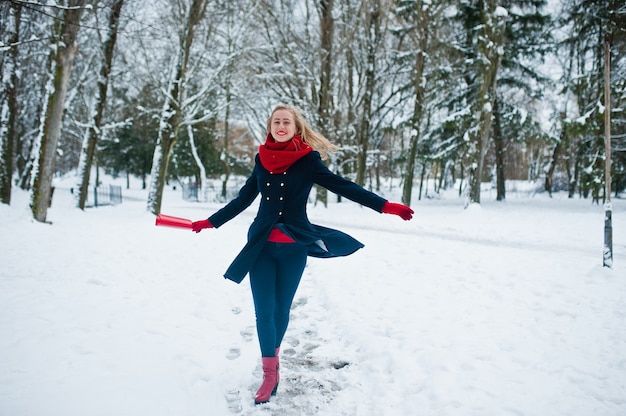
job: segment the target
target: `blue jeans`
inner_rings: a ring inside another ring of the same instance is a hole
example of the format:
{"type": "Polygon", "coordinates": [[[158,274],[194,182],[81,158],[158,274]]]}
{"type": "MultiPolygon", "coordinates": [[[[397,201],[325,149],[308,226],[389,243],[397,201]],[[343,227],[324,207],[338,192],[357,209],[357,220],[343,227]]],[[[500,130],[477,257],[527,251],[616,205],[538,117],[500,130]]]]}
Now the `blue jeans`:
{"type": "Polygon", "coordinates": [[[280,346],[288,326],[291,305],[305,267],[307,258],[307,248],[303,245],[296,243],[281,243],[267,242],[257,260],[249,272],[256,317],[256,324],[262,357],[274,357],[276,348],[280,346]]]}

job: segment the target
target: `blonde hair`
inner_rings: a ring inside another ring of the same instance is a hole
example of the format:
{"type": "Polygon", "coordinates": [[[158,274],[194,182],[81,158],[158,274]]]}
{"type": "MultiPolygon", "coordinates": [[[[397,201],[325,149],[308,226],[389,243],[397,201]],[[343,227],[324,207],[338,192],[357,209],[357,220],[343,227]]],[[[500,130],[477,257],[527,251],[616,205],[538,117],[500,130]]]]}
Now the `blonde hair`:
{"type": "Polygon", "coordinates": [[[267,121],[267,129],[268,135],[271,131],[271,120],[276,111],[283,110],[290,111],[293,115],[297,130],[297,134],[301,135],[302,141],[310,145],[314,150],[318,151],[323,159],[327,159],[329,154],[339,150],[339,147],[335,145],[322,134],[313,130],[313,129],[299,110],[294,107],[286,105],[277,105],[272,111],[267,121]]]}

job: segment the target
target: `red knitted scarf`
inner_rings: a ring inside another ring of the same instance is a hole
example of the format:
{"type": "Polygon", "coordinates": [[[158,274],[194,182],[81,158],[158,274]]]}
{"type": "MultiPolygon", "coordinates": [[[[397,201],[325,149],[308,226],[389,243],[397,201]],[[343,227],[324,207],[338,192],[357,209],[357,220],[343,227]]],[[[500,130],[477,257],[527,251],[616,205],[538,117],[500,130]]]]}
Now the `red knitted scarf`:
{"type": "Polygon", "coordinates": [[[285,172],[292,164],[312,151],[312,149],[308,144],[304,143],[299,135],[294,136],[292,139],[286,142],[276,142],[272,136],[268,134],[265,144],[259,146],[259,154],[262,166],[273,174],[277,174],[285,172]]]}

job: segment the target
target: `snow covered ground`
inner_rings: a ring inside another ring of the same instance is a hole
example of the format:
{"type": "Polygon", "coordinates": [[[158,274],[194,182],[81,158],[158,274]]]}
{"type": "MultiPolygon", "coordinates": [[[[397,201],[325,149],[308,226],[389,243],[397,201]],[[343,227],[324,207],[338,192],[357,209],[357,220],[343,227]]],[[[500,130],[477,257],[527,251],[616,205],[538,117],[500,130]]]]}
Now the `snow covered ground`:
{"type": "MultiPolygon", "coordinates": [[[[75,180],[56,181],[55,198],[48,217],[52,225],[33,222],[28,207],[28,194],[15,190],[11,207],[0,205],[0,416],[328,415],[589,416],[620,416],[626,414],[626,199],[613,200],[614,269],[602,268],[604,208],[585,200],[510,193],[506,202],[497,203],[489,192],[483,193],[483,205],[466,209],[455,193],[414,203],[415,217],[409,222],[374,212],[350,202],[308,209],[313,222],[347,231],[367,246],[348,258],[310,260],[293,306],[291,324],[283,345],[281,381],[278,394],[270,403],[254,407],[252,398],[262,378],[248,278],[239,286],[221,276],[242,245],[257,205],[219,229],[198,233],[154,226],[154,217],[145,210],[145,191],[124,189],[123,205],[78,211],[69,189],[75,180]]],[[[222,205],[183,202],[178,191],[166,191],[163,213],[195,219],[205,218],[222,205]]],[[[396,190],[386,196],[397,201],[396,190]]]]}

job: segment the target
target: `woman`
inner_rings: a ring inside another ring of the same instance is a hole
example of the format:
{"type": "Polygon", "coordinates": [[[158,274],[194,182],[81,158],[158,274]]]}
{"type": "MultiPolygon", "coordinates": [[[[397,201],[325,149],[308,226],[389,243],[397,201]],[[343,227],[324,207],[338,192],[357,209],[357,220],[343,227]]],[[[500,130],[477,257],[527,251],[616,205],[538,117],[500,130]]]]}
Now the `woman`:
{"type": "Polygon", "coordinates": [[[192,229],[196,233],[206,228],[219,227],[246,209],[260,193],[261,199],[258,213],[249,229],[247,243],[226,271],[225,277],[238,283],[249,273],[256,316],[256,326],[262,356],[263,382],[255,397],[255,404],[267,402],[276,392],[279,381],[279,366],[278,353],[288,325],[290,308],[306,264],[307,256],[324,258],[348,255],[363,247],[361,243],[343,232],[311,224],[307,217],[306,208],[308,197],[313,185],[318,184],[335,193],[379,212],[398,215],[406,221],[412,218],[413,210],[405,205],[392,203],[346,179],[332,173],[322,162],[321,158],[338,149],[328,139],[313,130],[297,109],[287,106],[278,106],[272,112],[267,122],[267,138],[256,156],[254,169],[236,198],[207,219],[193,222],[192,229]]]}

